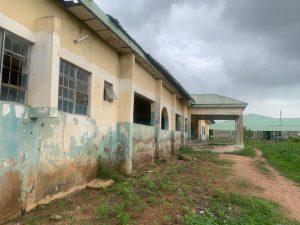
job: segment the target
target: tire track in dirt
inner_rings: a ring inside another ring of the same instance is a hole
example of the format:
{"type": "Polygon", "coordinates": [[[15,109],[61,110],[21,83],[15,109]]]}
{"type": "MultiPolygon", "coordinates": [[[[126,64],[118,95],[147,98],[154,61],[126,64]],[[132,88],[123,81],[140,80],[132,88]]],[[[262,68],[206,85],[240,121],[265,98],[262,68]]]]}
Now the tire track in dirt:
{"type": "Polygon", "coordinates": [[[256,148],[257,156],[254,158],[246,157],[242,156],[225,154],[220,155],[220,158],[230,160],[234,162],[233,169],[235,174],[241,177],[241,178],[249,180],[256,185],[264,189],[264,191],[260,193],[255,193],[254,195],[270,200],[277,203],[283,207],[285,214],[289,217],[300,221],[300,187],[298,186],[292,181],[280,175],[275,169],[268,165],[265,166],[271,171],[271,175],[265,175],[260,172],[255,166],[255,161],[260,160],[266,162],[266,160],[262,157],[262,153],[256,148]]]}

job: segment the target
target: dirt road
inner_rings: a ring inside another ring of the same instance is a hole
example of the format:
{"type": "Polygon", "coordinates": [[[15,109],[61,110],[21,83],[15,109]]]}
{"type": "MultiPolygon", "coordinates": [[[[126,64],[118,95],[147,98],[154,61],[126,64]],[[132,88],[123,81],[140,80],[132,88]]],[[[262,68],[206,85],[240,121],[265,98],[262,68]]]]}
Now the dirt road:
{"type": "Polygon", "coordinates": [[[234,155],[228,155],[224,154],[220,156],[221,158],[231,160],[235,162],[234,166],[233,166],[235,174],[239,176],[244,179],[250,180],[256,185],[264,189],[261,193],[254,194],[277,203],[282,206],[285,211],[286,209],[286,215],[296,220],[300,221],[300,187],[290,180],[282,176],[274,169],[271,166],[267,165],[267,169],[271,172],[268,175],[264,174],[255,166],[255,162],[260,161],[266,162],[262,155],[260,151],[256,149],[257,155],[255,158],[252,158],[234,155]]]}

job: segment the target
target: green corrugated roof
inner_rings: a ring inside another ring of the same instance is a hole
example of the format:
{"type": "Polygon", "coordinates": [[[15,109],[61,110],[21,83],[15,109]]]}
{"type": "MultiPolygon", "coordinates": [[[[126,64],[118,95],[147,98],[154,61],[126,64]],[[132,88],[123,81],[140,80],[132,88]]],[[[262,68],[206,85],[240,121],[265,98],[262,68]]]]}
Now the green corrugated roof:
{"type": "MultiPolygon", "coordinates": [[[[273,118],[259,115],[255,114],[249,114],[244,116],[243,120],[244,124],[244,127],[253,131],[300,131],[300,118],[282,118],[280,121],[280,118],[273,118]]],[[[225,121],[223,122],[218,122],[212,125],[210,125],[210,129],[221,130],[235,130],[235,122],[233,121],[225,121]]]]}
{"type": "Polygon", "coordinates": [[[192,96],[195,101],[195,104],[193,104],[193,107],[237,107],[246,108],[247,104],[238,100],[231,98],[215,94],[193,94],[192,96]]]}

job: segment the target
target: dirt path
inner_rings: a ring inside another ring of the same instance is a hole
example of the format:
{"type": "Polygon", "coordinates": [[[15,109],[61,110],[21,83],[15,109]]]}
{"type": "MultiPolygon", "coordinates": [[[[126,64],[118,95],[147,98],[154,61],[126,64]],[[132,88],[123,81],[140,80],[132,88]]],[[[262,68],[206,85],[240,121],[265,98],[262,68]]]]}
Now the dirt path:
{"type": "Polygon", "coordinates": [[[267,167],[270,171],[270,175],[266,175],[259,171],[255,165],[255,162],[258,160],[266,162],[266,161],[262,156],[262,152],[256,149],[257,155],[253,160],[252,158],[234,155],[226,155],[224,154],[220,156],[221,158],[231,160],[235,162],[233,167],[235,174],[245,179],[252,181],[256,185],[264,189],[264,192],[254,194],[277,203],[283,207],[287,211],[286,215],[299,221],[300,221],[300,187],[291,181],[284,177],[283,177],[274,169],[271,166],[267,165],[267,167]]]}

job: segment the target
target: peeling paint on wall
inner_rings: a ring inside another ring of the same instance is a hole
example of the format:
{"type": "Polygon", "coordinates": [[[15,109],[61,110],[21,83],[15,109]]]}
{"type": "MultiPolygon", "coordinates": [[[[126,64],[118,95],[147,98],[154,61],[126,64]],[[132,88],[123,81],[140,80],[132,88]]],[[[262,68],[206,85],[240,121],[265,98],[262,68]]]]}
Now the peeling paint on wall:
{"type": "Polygon", "coordinates": [[[148,126],[136,124],[133,124],[133,136],[132,134],[133,140],[133,153],[132,159],[133,169],[135,170],[147,165],[151,164],[153,162],[155,151],[155,127],[148,126]]]}
{"type": "Polygon", "coordinates": [[[171,145],[171,137],[172,131],[166,130],[160,130],[160,155],[162,158],[166,158],[170,157],[171,153],[172,146],[171,145]]]}
{"type": "MultiPolygon", "coordinates": [[[[3,182],[0,187],[1,199],[1,203],[3,206],[12,202],[9,196],[12,188],[18,190],[20,199],[18,199],[16,208],[31,209],[44,200],[59,193],[66,193],[73,188],[81,186],[85,184],[96,177],[98,158],[108,159],[111,164],[121,166],[122,170],[126,167],[122,163],[128,161],[129,151],[130,133],[128,129],[128,125],[121,125],[121,134],[117,135],[117,128],[102,132],[102,138],[95,120],[88,117],[73,115],[59,112],[57,117],[28,119],[27,115],[31,112],[31,108],[16,104],[0,103],[0,112],[4,112],[0,117],[0,177],[3,182]],[[4,178],[13,172],[19,174],[20,182],[10,183],[8,184],[4,178]]],[[[6,217],[9,213],[3,213],[0,218],[6,217]]],[[[116,127],[120,126],[116,123],[116,127]]]]}

